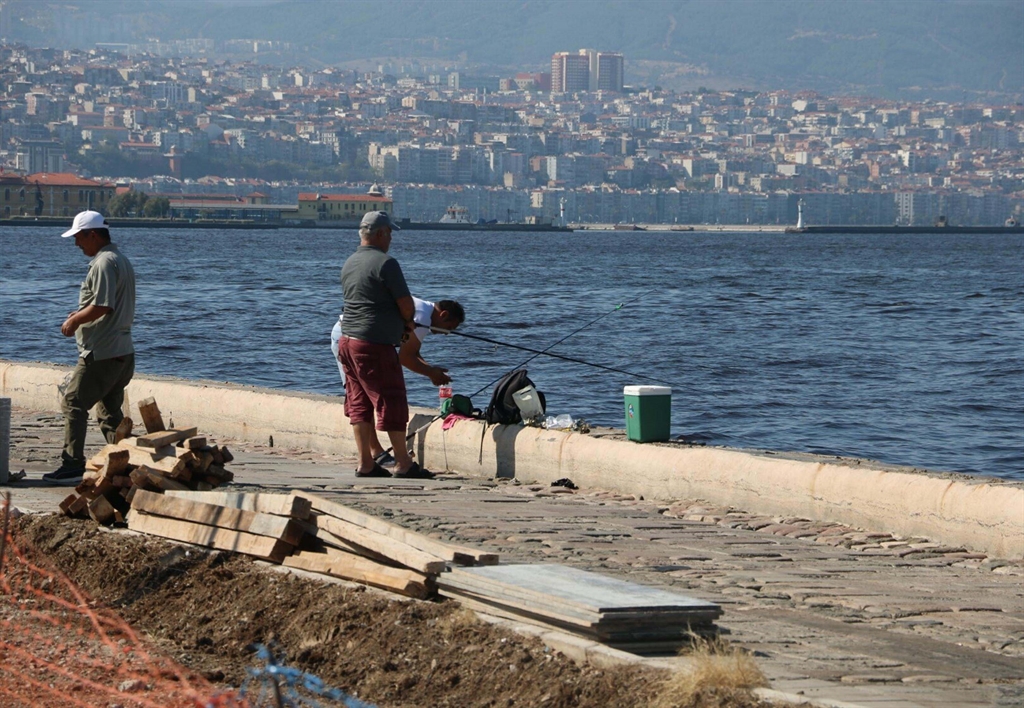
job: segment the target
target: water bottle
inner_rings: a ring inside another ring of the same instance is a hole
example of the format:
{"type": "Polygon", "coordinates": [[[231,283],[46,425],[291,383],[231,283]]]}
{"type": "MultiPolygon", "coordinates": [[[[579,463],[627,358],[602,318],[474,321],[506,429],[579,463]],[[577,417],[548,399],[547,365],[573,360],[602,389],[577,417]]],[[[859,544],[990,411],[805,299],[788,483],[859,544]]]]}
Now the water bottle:
{"type": "Polygon", "coordinates": [[[443,384],[438,387],[439,400],[442,405],[444,400],[452,398],[452,389],[451,385],[447,384],[443,384]]]}

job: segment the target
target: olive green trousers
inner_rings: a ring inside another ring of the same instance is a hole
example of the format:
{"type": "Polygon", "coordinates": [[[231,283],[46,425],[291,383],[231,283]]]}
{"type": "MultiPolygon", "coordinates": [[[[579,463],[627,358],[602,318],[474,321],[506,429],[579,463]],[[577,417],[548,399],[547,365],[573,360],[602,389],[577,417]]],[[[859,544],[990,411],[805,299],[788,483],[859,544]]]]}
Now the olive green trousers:
{"type": "Polygon", "coordinates": [[[63,465],[69,467],[82,467],[85,463],[84,449],[90,409],[95,405],[101,430],[109,443],[113,443],[116,429],[123,419],[122,407],[124,399],[124,391],[134,374],[135,355],[130,353],[126,356],[96,361],[90,356],[79,359],[63,393],[62,408],[65,418],[64,449],[62,453],[63,465]]]}

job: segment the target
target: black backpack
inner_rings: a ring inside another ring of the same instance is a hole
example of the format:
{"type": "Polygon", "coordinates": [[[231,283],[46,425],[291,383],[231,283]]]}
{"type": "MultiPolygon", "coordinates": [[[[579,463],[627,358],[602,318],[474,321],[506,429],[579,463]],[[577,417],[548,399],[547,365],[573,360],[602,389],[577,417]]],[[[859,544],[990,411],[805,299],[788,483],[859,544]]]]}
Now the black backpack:
{"type": "MultiPolygon", "coordinates": [[[[501,378],[496,385],[491,399],[484,412],[484,420],[490,424],[514,424],[522,422],[521,413],[513,398],[513,394],[528,386],[533,385],[525,369],[517,369],[501,378]]],[[[542,408],[546,410],[546,402],[543,393],[538,391],[538,396],[542,408]]]]}

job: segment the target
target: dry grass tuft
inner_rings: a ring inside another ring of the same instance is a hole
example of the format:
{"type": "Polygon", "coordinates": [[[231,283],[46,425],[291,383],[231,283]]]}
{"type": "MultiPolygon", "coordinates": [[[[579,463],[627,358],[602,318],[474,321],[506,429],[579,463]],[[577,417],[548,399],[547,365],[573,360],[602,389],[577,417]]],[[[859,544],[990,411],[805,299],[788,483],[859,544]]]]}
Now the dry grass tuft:
{"type": "Polygon", "coordinates": [[[436,621],[436,625],[441,634],[442,641],[447,644],[457,640],[460,634],[468,628],[482,626],[481,621],[473,611],[459,607],[449,614],[442,617],[436,621]]]}
{"type": "Polygon", "coordinates": [[[752,694],[752,689],[769,685],[767,679],[749,654],[716,638],[710,640],[694,635],[692,652],[687,655],[691,662],[691,669],[672,673],[662,686],[659,694],[651,704],[651,708],[745,708],[764,704],[752,694]]]}

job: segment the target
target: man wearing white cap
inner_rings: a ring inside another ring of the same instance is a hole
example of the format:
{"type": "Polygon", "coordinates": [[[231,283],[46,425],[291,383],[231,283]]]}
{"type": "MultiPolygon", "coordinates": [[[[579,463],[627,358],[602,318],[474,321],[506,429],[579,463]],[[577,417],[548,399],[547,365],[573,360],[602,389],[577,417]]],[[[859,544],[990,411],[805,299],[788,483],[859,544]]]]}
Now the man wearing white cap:
{"type": "Polygon", "coordinates": [[[90,411],[95,404],[101,429],[108,442],[115,442],[118,427],[123,420],[122,407],[125,389],[134,374],[134,349],[131,334],[135,308],[136,281],[131,263],[110,240],[109,230],[102,214],[94,211],[85,211],[76,215],[72,227],[61,236],[74,239],[75,243],[91,261],[87,275],[81,286],[78,309],[70,313],[60,328],[63,335],[75,336],[80,357],[63,394],[62,407],[65,417],[65,437],[61,468],[43,476],[43,482],[63,486],[75,486],[81,482],[85,469],[84,446],[90,411]]]}

